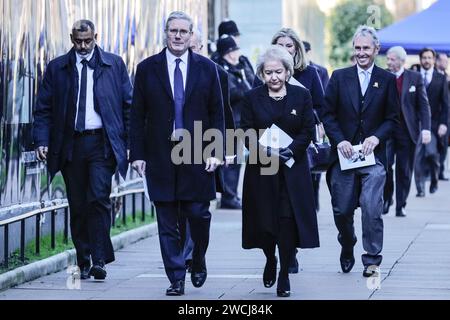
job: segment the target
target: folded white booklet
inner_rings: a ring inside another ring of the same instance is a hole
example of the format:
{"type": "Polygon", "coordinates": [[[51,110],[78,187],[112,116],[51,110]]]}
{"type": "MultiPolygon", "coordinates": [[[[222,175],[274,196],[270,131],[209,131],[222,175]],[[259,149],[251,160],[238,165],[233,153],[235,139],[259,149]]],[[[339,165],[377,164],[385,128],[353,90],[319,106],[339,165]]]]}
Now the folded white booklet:
{"type": "MultiPolygon", "coordinates": [[[[263,134],[259,140],[260,144],[265,147],[270,147],[274,149],[286,148],[294,141],[289,135],[276,125],[272,124],[271,128],[266,129],[263,134]]],[[[292,157],[285,163],[290,169],[295,162],[295,161],[292,157]]]]}
{"type": "Polygon", "coordinates": [[[362,152],[362,145],[360,144],[358,145],[353,145],[354,153],[352,157],[353,158],[348,159],[346,158],[338,151],[339,160],[341,169],[342,171],[357,168],[369,166],[377,164],[376,163],[373,151],[371,154],[365,156],[362,152]]]}

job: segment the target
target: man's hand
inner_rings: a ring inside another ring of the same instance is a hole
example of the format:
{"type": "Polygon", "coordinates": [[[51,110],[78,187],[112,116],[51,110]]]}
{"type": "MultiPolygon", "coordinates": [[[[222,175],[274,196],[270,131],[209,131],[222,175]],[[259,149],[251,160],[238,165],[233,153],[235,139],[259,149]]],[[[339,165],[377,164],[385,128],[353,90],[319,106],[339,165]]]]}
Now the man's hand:
{"type": "Polygon", "coordinates": [[[46,146],[40,146],[34,151],[36,152],[36,156],[39,161],[45,161],[47,158],[48,151],[48,147],[46,146]]]}
{"type": "Polygon", "coordinates": [[[428,130],[422,130],[421,135],[422,139],[422,143],[425,144],[427,144],[431,142],[431,132],[428,130]]]}
{"type": "Polygon", "coordinates": [[[146,162],[142,160],[136,160],[132,163],[132,167],[135,171],[136,170],[140,177],[144,177],[145,175],[146,166],[146,162]]]}
{"type": "Polygon", "coordinates": [[[447,126],[443,124],[440,124],[438,130],[438,135],[439,137],[443,137],[447,132],[447,126]]]}
{"type": "Polygon", "coordinates": [[[236,157],[236,155],[232,155],[234,156],[227,156],[226,155],[225,160],[224,164],[226,168],[227,167],[232,164],[233,164],[236,157]]]}
{"type": "Polygon", "coordinates": [[[205,170],[208,172],[214,172],[222,163],[219,159],[214,157],[211,157],[206,159],[206,165],[205,170]]]}
{"type": "Polygon", "coordinates": [[[362,150],[363,154],[366,156],[370,154],[374,151],[375,147],[378,146],[379,142],[379,140],[376,136],[373,136],[366,138],[364,142],[363,141],[362,150]]]}
{"type": "Polygon", "coordinates": [[[353,147],[351,143],[345,140],[344,140],[337,145],[337,148],[346,159],[351,159],[352,155],[353,155],[354,151],[353,147]]]}

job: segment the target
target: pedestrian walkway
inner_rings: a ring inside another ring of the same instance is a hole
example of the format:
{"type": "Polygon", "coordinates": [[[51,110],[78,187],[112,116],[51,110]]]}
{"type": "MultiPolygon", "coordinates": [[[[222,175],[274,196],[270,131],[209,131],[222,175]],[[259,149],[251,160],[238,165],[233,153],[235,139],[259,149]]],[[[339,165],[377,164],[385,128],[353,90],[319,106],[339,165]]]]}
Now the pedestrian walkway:
{"type": "MultiPolygon", "coordinates": [[[[321,210],[318,216],[320,232],[321,248],[309,250],[301,250],[297,256],[300,264],[300,272],[291,276],[292,300],[325,299],[450,299],[450,182],[440,182],[438,193],[417,199],[413,185],[406,212],[407,218],[397,218],[392,207],[390,213],[384,216],[385,233],[380,286],[378,290],[372,290],[379,285],[372,279],[368,280],[362,276],[363,269],[360,258],[362,251],[360,212],[356,212],[355,223],[358,239],[355,249],[356,265],[349,274],[343,274],[340,269],[339,260],[340,249],[336,239],[337,233],[333,220],[328,190],[322,178],[321,193],[321,210]]],[[[86,300],[109,299],[191,299],[260,300],[277,299],[274,287],[267,289],[262,285],[262,275],[265,259],[261,250],[242,250],[241,245],[241,211],[216,210],[213,214],[210,244],[207,255],[208,278],[202,289],[194,288],[188,277],[186,283],[186,295],[180,298],[166,297],[165,290],[169,284],[164,272],[157,235],[146,239],[117,252],[115,262],[107,266],[108,276],[105,282],[81,281],[81,289],[71,289],[69,274],[64,271],[41,278],[0,293],[0,299],[77,299],[86,300]]]]}

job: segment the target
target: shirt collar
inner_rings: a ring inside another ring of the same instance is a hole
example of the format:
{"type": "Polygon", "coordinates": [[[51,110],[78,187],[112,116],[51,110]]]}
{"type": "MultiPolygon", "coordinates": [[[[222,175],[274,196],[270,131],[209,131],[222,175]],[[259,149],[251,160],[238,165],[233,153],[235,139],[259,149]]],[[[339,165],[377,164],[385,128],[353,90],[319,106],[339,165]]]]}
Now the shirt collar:
{"type": "Polygon", "coordinates": [[[424,75],[426,71],[428,75],[429,74],[433,74],[434,68],[434,67],[429,68],[431,69],[426,70],[422,68],[421,67],[421,71],[422,75],[424,75]]]}
{"type": "Polygon", "coordinates": [[[404,71],[405,70],[403,66],[400,70],[394,73],[398,79],[399,78],[400,78],[404,72],[404,71]]]}
{"type": "Polygon", "coordinates": [[[189,50],[188,50],[180,57],[173,55],[167,48],[166,53],[168,65],[174,64],[176,59],[181,59],[183,63],[184,63],[187,65],[189,50]]]}
{"type": "Polygon", "coordinates": [[[358,64],[357,66],[358,74],[359,74],[366,71],[370,75],[372,74],[373,70],[375,64],[373,62],[371,66],[371,67],[366,70],[362,69],[358,64]]]}
{"type": "Polygon", "coordinates": [[[84,57],[80,56],[77,52],[76,55],[76,62],[77,64],[81,63],[82,60],[85,59],[88,61],[90,61],[95,51],[95,47],[87,57],[84,57]]]}

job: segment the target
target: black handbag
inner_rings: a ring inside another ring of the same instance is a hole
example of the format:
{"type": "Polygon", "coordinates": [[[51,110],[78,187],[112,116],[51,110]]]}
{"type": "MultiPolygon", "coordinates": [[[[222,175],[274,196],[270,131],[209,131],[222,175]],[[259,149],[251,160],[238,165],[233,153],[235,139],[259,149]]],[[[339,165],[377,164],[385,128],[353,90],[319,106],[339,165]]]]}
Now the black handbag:
{"type": "Polygon", "coordinates": [[[326,172],[329,166],[330,162],[331,146],[328,142],[318,143],[311,142],[307,149],[307,155],[309,163],[310,171],[314,173],[326,172]]]}
{"type": "Polygon", "coordinates": [[[328,142],[319,142],[319,129],[317,124],[316,127],[316,134],[315,141],[311,142],[307,149],[307,155],[309,163],[310,171],[313,173],[319,173],[327,171],[330,164],[331,146],[328,142]]]}

